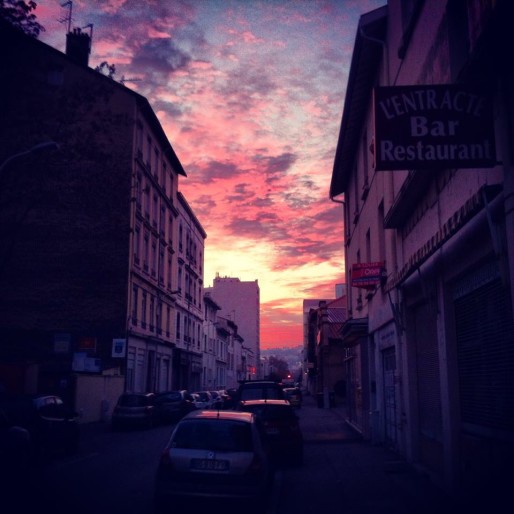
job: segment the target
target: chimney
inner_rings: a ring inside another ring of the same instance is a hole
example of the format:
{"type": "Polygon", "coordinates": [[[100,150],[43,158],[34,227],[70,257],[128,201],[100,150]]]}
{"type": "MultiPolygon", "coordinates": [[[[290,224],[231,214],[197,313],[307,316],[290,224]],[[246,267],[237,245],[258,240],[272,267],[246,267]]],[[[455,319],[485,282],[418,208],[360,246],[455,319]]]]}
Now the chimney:
{"type": "Polygon", "coordinates": [[[82,32],[80,28],[75,28],[73,31],[68,33],[66,37],[66,55],[77,64],[87,67],[88,65],[89,57],[91,46],[91,37],[86,33],[82,32]]]}

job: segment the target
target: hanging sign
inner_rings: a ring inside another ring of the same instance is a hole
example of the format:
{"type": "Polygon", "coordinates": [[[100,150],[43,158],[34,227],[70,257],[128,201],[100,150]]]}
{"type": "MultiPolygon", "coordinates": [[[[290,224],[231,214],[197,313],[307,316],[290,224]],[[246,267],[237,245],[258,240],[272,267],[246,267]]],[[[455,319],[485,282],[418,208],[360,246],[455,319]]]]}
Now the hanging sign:
{"type": "Polygon", "coordinates": [[[351,283],[352,287],[356,287],[370,289],[374,289],[385,277],[385,261],[380,261],[379,262],[361,263],[356,263],[352,265],[351,276],[351,283]]]}
{"type": "Polygon", "coordinates": [[[492,103],[488,97],[458,85],[412,86],[378,87],[374,89],[374,112],[375,138],[373,150],[375,155],[375,170],[395,170],[441,168],[478,168],[491,167],[496,164],[496,159],[492,103]]]}

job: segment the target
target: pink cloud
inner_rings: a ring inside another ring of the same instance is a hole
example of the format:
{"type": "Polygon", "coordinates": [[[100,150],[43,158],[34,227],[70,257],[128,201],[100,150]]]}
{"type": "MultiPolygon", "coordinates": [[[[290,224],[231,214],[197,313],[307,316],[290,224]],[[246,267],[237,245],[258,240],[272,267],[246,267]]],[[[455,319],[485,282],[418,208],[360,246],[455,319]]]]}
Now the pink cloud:
{"type": "MultiPolygon", "coordinates": [[[[76,25],[94,24],[93,46],[90,63],[92,67],[105,60],[116,65],[117,77],[136,77],[142,80],[128,84],[149,100],[188,175],[178,185],[207,232],[206,253],[217,262],[228,261],[227,239],[250,250],[262,245],[269,250],[254,271],[262,286],[262,347],[302,342],[302,298],[333,297],[334,285],[343,281],[344,254],[341,206],[329,201],[328,191],[358,16],[385,3],[377,0],[344,0],[222,2],[189,0],[140,2],[133,0],[79,0],[73,3],[76,25]],[[270,300],[279,281],[284,290],[283,298],[270,300]],[[265,280],[273,276],[271,285],[265,280]]],[[[65,28],[56,21],[62,9],[52,0],[39,0],[36,14],[48,29],[43,39],[62,49],[65,42],[65,28]]],[[[239,269],[229,271],[238,277],[239,269]]],[[[213,277],[205,276],[206,285],[213,277]]]]}

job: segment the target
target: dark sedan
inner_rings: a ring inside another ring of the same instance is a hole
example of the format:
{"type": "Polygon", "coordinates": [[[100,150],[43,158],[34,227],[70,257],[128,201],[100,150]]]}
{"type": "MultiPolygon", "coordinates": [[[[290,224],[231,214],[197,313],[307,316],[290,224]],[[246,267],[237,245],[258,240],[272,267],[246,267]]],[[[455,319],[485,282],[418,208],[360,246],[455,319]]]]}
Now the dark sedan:
{"type": "Polygon", "coordinates": [[[111,425],[114,430],[131,427],[137,427],[150,428],[154,426],[157,421],[154,404],[154,395],[151,393],[123,393],[118,399],[117,403],[113,411],[111,419],[111,425]]]}
{"type": "Polygon", "coordinates": [[[272,455],[276,464],[300,466],[303,462],[304,444],[303,437],[298,418],[291,405],[288,400],[271,399],[269,400],[251,400],[241,401],[238,405],[236,410],[253,413],[261,419],[270,444],[272,455]]]}
{"type": "Polygon", "coordinates": [[[157,393],[154,399],[154,403],[156,414],[156,418],[162,423],[172,423],[178,421],[190,412],[196,410],[194,399],[189,391],[185,390],[176,390],[157,393]]]}

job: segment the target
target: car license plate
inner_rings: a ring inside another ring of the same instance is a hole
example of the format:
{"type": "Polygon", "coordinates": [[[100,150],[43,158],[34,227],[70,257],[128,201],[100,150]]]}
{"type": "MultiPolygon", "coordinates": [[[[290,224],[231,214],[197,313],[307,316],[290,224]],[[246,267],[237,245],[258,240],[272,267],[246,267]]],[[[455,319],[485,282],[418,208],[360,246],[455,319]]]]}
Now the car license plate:
{"type": "Polygon", "coordinates": [[[225,471],[229,469],[229,464],[227,460],[207,459],[191,459],[191,469],[210,471],[225,471]]]}

